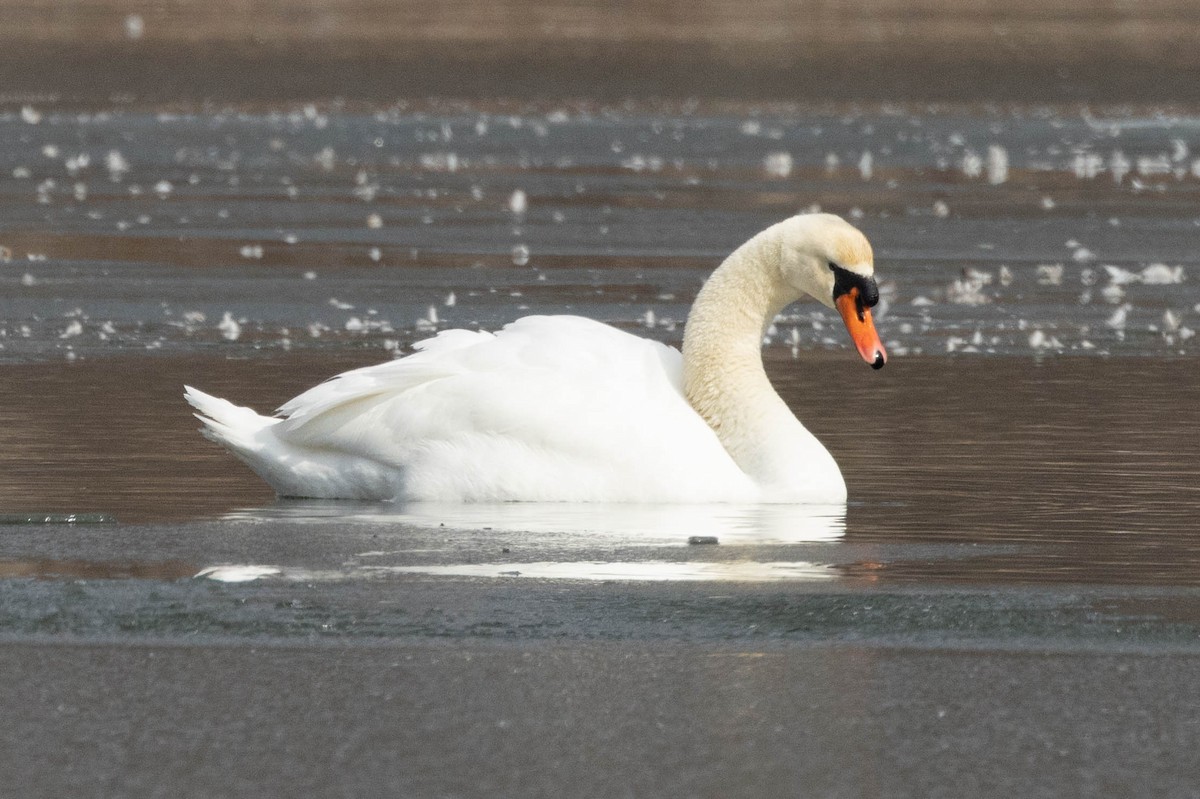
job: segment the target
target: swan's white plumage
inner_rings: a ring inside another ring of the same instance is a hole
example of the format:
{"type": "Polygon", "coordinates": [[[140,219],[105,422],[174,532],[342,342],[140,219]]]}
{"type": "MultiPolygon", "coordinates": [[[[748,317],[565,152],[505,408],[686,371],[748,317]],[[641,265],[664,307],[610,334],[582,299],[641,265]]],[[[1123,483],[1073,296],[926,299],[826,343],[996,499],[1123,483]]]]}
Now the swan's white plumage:
{"type": "Polygon", "coordinates": [[[714,433],[690,407],[681,390],[682,362],[677,350],[588,319],[569,316],[536,316],[520,319],[494,334],[451,329],[418,344],[418,352],[394,361],[351,371],[306,391],[280,408],[281,419],[270,419],[189,388],[188,396],[212,439],[230,448],[285,496],[440,501],[583,501],[660,502],[754,501],[760,494],[729,456],[714,433]]]}
{"type": "MultiPolygon", "coordinates": [[[[774,392],[763,368],[760,350],[762,330],[785,305],[806,294],[834,307],[834,262],[870,281],[873,268],[869,242],[838,217],[819,214],[793,217],[759,234],[730,255],[701,291],[688,320],[683,352],[574,315],[525,317],[494,333],[450,329],[415,345],[416,353],[393,361],[344,373],[295,397],[270,418],[188,387],[185,395],[204,425],[203,434],[231,450],[284,496],[425,501],[754,502],[843,502],[847,491],[835,461],[774,392]]],[[[863,352],[868,361],[885,357],[879,352],[863,352]]]]}

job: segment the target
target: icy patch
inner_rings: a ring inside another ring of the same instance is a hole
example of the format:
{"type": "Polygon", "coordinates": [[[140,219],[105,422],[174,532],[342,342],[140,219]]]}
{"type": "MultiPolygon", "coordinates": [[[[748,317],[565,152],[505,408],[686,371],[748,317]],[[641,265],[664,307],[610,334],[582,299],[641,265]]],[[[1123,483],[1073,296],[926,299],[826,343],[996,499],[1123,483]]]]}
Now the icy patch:
{"type": "Polygon", "coordinates": [[[194,578],[204,578],[227,583],[234,583],[249,582],[266,577],[282,575],[283,570],[276,566],[253,565],[232,565],[228,566],[217,566],[205,568],[196,574],[194,578]]]}

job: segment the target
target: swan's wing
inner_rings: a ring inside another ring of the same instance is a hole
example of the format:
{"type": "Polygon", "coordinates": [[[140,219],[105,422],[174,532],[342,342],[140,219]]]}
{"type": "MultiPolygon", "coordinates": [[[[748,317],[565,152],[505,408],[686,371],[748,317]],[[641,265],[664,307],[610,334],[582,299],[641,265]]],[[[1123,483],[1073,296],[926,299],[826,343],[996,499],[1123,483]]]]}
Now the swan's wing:
{"type": "Polygon", "coordinates": [[[436,336],[413,344],[416,353],[403,358],[342,373],[304,392],[281,406],[275,413],[287,418],[287,428],[298,431],[307,421],[319,418],[324,412],[333,410],[346,403],[360,401],[384,393],[394,394],[461,371],[463,366],[461,359],[454,357],[456,352],[494,340],[496,335],[488,332],[455,329],[440,332],[436,336]]]}
{"type": "Polygon", "coordinates": [[[295,445],[354,453],[403,469],[409,474],[407,494],[412,498],[537,499],[661,499],[665,491],[682,499],[714,499],[707,491],[745,489],[747,480],[682,394],[682,358],[677,350],[581,317],[526,317],[493,334],[450,330],[420,344],[417,353],[395,361],[348,372],[303,394],[280,408],[286,418],[272,430],[295,445]]]}

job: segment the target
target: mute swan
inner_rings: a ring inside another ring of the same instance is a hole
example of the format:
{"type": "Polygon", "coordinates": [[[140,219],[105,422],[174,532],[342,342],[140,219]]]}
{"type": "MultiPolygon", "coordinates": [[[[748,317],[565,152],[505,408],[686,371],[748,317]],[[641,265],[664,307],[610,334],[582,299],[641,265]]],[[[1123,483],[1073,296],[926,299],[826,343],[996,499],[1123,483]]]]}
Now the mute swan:
{"type": "Polygon", "coordinates": [[[836,215],[804,214],[785,220],[756,235],[728,256],[700,290],[687,321],[682,351],[576,316],[532,316],[517,320],[496,333],[451,329],[414,345],[416,353],[392,361],[346,372],[295,397],[270,418],[186,386],[185,396],[204,425],[202,433],[241,458],[282,496],[415,501],[741,502],[843,502],[847,487],[832,456],[800,423],[769,384],[760,354],[764,330],[784,307],[806,294],[839,311],[861,357],[877,369],[887,360],[869,311],[878,302],[871,247],[862,233],[836,215]]]}

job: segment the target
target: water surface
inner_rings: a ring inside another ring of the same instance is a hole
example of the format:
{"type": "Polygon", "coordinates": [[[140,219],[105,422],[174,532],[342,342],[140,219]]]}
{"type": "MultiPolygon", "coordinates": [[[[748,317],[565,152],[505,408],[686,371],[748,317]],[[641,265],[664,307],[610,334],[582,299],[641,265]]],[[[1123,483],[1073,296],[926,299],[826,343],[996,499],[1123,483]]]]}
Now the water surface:
{"type": "MultiPolygon", "coordinates": [[[[95,532],[97,569],[13,543],[5,573],[57,577],[103,573],[176,575],[193,568],[262,566],[262,580],[292,573],[350,581],[431,569],[462,575],[567,577],[834,580],[846,585],[1029,584],[1192,586],[1197,580],[1197,389],[1193,365],[1200,308],[1195,238],[1200,228],[1200,116],[1132,108],[1000,107],[642,101],[621,102],[354,102],[85,108],[18,102],[0,110],[1,285],[1,511],[111,513],[123,523],[95,532]],[[838,320],[812,302],[784,310],[764,341],[768,369],[782,396],[836,455],[851,489],[847,506],[813,510],[500,506],[455,508],[279,503],[240,463],[201,439],[180,394],[185,382],[265,412],[331,374],[405,353],[413,341],[450,326],[493,329],[528,313],[578,313],[678,345],[688,308],[705,276],[739,242],[782,217],[816,207],[848,216],[872,237],[882,297],[875,317],[892,359],[880,374],[857,363],[838,320]],[[301,563],[286,548],[250,562],[233,542],[260,524],[283,525],[302,537],[329,523],[356,530],[407,531],[409,546],[362,549],[348,539],[301,563]],[[127,524],[218,524],[230,544],[183,551],[152,535],[129,547],[127,524]],[[534,546],[505,553],[485,544],[498,537],[534,546]],[[453,547],[437,541],[442,529],[459,531],[453,547]],[[686,544],[693,535],[718,539],[717,546],[686,544]]],[[[78,528],[46,528],[46,537],[72,541],[78,528]]]]}

